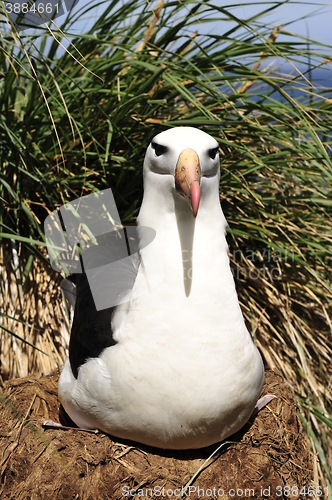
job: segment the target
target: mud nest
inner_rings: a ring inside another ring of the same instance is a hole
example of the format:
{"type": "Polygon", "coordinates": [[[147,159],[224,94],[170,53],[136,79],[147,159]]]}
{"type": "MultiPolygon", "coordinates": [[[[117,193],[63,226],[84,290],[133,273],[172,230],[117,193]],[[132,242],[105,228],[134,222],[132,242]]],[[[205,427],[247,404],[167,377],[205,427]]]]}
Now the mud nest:
{"type": "Polygon", "coordinates": [[[0,457],[1,465],[0,499],[23,499],[40,500],[62,499],[79,500],[177,498],[245,498],[304,498],[303,493],[314,487],[313,460],[297,414],[298,410],[292,392],[275,372],[268,371],[262,393],[272,392],[277,397],[251,419],[241,431],[230,437],[222,447],[218,444],[200,450],[178,451],[166,451],[120,440],[101,433],[97,434],[74,430],[43,429],[42,422],[48,419],[58,421],[59,403],[57,395],[58,372],[42,378],[30,377],[8,381],[4,385],[0,415],[1,423],[0,457]],[[209,459],[219,446],[218,451],[209,459]]]}

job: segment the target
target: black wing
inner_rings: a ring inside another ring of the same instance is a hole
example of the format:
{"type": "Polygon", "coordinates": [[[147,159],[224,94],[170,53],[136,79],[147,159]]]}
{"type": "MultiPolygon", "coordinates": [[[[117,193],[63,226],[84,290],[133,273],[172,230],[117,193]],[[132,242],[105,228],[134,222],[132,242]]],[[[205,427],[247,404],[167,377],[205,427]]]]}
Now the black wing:
{"type": "MultiPolygon", "coordinates": [[[[63,281],[62,288],[72,306],[75,301],[74,310],[74,317],[71,330],[69,349],[69,358],[73,375],[77,379],[79,367],[89,358],[98,357],[105,348],[115,345],[111,323],[112,317],[117,306],[115,305],[98,311],[95,304],[96,295],[92,293],[87,274],[84,272],[80,274],[73,275],[68,279],[76,285],[76,301],[75,297],[75,289],[67,279],[63,281]]],[[[85,270],[89,270],[89,277],[94,279],[94,270],[96,270],[96,275],[105,269],[105,275],[98,285],[98,297],[105,297],[114,296],[114,287],[116,287],[116,294],[119,298],[118,305],[132,288],[137,275],[139,264],[139,256],[137,252],[124,260],[123,245],[118,246],[113,236],[106,241],[104,237],[102,244],[95,245],[85,250],[82,255],[83,266],[85,270]],[[107,280],[107,265],[121,260],[121,264],[113,270],[111,279],[107,280]]]]}
{"type": "Polygon", "coordinates": [[[86,273],[76,275],[76,302],[75,307],[69,347],[69,359],[74,377],[78,378],[78,370],[81,365],[85,363],[88,358],[98,357],[101,352],[107,347],[115,345],[111,324],[111,319],[116,306],[99,311],[97,311],[86,274],[86,273]]]}

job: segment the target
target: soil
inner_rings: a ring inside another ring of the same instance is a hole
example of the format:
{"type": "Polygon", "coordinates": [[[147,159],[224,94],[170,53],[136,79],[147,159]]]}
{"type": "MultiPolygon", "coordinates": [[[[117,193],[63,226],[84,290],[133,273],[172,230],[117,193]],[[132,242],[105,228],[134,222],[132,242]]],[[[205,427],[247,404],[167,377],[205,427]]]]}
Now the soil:
{"type": "Polygon", "coordinates": [[[1,474],[0,499],[31,500],[79,500],[179,498],[201,499],[212,498],[235,499],[247,497],[276,499],[285,498],[303,498],[314,485],[313,460],[299,418],[294,396],[279,374],[267,370],[262,395],[272,392],[276,397],[220,448],[220,443],[200,450],[176,451],[167,451],[117,439],[103,433],[95,434],[77,430],[43,429],[42,422],[49,419],[59,422],[59,403],[57,395],[58,372],[41,378],[29,377],[5,382],[1,397],[0,418],[0,462],[1,474]],[[209,456],[219,449],[209,460],[209,456]],[[192,478],[190,485],[184,488],[192,478]]]}

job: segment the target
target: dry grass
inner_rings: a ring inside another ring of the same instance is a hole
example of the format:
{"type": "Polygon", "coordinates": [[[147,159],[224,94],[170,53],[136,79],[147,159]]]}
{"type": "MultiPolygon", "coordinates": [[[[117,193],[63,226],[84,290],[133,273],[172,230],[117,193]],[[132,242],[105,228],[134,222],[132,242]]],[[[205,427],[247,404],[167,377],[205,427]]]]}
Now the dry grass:
{"type": "MultiPolygon", "coordinates": [[[[29,375],[44,375],[63,364],[66,354],[69,341],[69,325],[59,285],[58,275],[50,268],[46,270],[40,260],[35,256],[29,273],[23,285],[15,270],[10,245],[0,246],[0,298],[2,305],[1,311],[7,316],[0,316],[0,352],[1,374],[2,379],[21,377],[29,375]]],[[[20,256],[20,264],[24,266],[24,249],[20,256]]]]}

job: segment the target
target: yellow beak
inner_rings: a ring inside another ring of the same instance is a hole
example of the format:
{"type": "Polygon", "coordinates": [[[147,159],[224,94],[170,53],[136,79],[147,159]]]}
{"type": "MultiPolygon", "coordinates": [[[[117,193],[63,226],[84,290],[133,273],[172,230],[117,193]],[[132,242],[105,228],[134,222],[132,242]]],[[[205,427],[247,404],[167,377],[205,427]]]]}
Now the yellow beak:
{"type": "Polygon", "coordinates": [[[200,200],[200,186],[201,172],[199,158],[196,152],[192,149],[188,148],[181,152],[178,159],[175,172],[175,184],[177,192],[186,199],[192,210],[194,218],[197,216],[200,200]]]}

